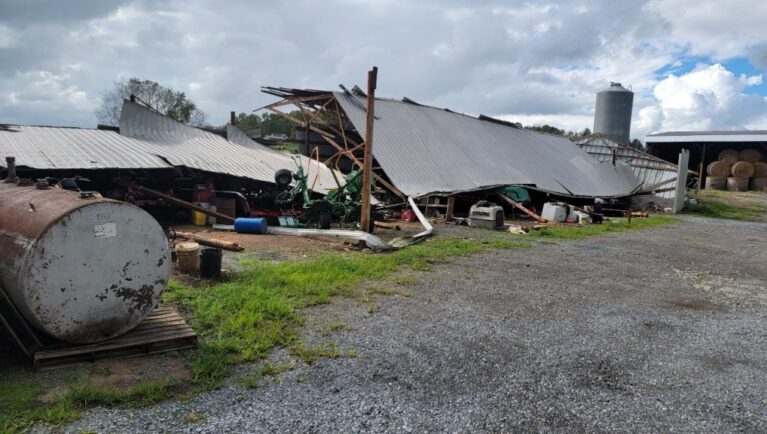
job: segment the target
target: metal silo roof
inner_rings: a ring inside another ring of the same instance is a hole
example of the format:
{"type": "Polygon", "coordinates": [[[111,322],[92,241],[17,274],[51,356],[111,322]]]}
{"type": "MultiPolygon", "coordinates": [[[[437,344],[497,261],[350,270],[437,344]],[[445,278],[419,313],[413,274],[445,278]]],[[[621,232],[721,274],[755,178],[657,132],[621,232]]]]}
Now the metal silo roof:
{"type": "MultiPolygon", "coordinates": [[[[394,185],[407,195],[417,197],[433,193],[450,193],[483,189],[501,185],[516,184],[532,185],[541,190],[567,196],[598,197],[615,197],[629,195],[640,185],[629,166],[621,163],[614,165],[597,162],[566,138],[516,128],[489,120],[484,120],[442,109],[388,99],[376,99],[373,155],[394,185]]],[[[363,99],[346,93],[335,92],[335,96],[357,131],[365,131],[366,116],[363,99]]]]}

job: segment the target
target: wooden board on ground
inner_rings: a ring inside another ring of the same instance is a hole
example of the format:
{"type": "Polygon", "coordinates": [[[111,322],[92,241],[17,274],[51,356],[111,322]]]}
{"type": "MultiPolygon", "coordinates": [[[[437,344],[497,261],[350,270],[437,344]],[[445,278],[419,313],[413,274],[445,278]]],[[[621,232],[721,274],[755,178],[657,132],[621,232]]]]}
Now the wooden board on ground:
{"type": "Polygon", "coordinates": [[[33,354],[33,362],[36,369],[43,370],[63,367],[92,362],[97,360],[139,356],[193,348],[197,345],[196,333],[188,326],[183,318],[172,306],[159,306],[136,327],[122,336],[99,343],[82,345],[76,344],[59,343],[47,346],[33,354]]]}

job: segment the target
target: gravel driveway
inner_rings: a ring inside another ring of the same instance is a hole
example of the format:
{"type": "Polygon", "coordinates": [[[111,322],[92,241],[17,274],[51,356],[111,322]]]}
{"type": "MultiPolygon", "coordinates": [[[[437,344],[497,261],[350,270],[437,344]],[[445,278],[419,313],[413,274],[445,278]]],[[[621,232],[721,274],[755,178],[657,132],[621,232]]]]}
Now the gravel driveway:
{"type": "Polygon", "coordinates": [[[315,330],[325,321],[343,321],[347,326],[328,337],[343,347],[357,349],[357,358],[323,359],[310,366],[302,366],[254,389],[244,388],[234,378],[227,387],[183,402],[173,401],[142,409],[93,409],[65,431],[134,432],[498,432],[535,431],[558,432],[767,431],[767,225],[687,217],[683,223],[652,230],[601,236],[583,241],[542,244],[529,249],[488,252],[435,267],[432,272],[416,274],[421,281],[409,287],[412,297],[382,297],[374,314],[358,300],[342,300],[314,311],[306,329],[315,330]],[[205,417],[193,424],[185,418],[192,411],[205,417]]]}

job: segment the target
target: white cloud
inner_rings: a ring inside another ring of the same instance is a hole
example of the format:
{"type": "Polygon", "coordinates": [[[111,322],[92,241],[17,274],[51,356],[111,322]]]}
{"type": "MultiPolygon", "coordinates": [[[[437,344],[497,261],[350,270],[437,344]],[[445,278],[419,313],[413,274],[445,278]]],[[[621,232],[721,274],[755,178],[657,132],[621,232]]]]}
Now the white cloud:
{"type": "Polygon", "coordinates": [[[657,104],[642,108],[639,113],[639,118],[635,124],[637,134],[642,135],[663,130],[727,130],[754,127],[767,127],[763,122],[767,109],[767,99],[763,96],[745,93],[748,87],[761,84],[763,76],[759,75],[748,76],[744,75],[737,76],[718,63],[710,66],[702,66],[688,73],[678,76],[672,74],[662,80],[654,87],[653,92],[657,104]]]}
{"type": "MultiPolygon", "coordinates": [[[[734,0],[723,14],[721,2],[684,0],[617,2],[613,0],[505,1],[469,0],[348,0],[259,2],[258,7],[244,0],[227,2],[168,0],[160,2],[139,0],[80,2],[71,7],[49,0],[51,7],[38,6],[50,12],[40,19],[33,8],[15,9],[17,16],[6,19],[0,15],[0,58],[11,62],[0,61],[0,122],[23,117],[25,123],[51,123],[61,118],[64,124],[94,126],[93,101],[117,79],[136,76],[184,91],[217,123],[224,123],[230,110],[249,111],[274,100],[259,91],[263,85],[336,89],[338,83],[364,85],[365,73],[373,64],[379,67],[379,96],[410,97],[420,102],[474,114],[482,113],[528,123],[546,123],[573,130],[593,127],[595,94],[612,80],[632,85],[635,93],[634,137],[675,122],[668,121],[671,106],[654,92],[659,84],[656,72],[666,65],[678,63],[682,55],[709,53],[714,56],[746,55],[767,65],[765,29],[767,8],[755,8],[752,2],[734,0]],[[36,104],[42,98],[30,83],[45,81],[38,72],[50,73],[48,103],[36,104]]],[[[742,120],[736,104],[716,115],[739,125],[751,125],[758,117],[742,120]]],[[[738,91],[716,90],[715,95],[739,93],[756,77],[747,77],[738,91]]],[[[704,99],[693,107],[707,108],[711,101],[704,99]]]]}
{"type": "Polygon", "coordinates": [[[694,55],[712,56],[716,61],[746,54],[749,48],[767,42],[767,8],[761,1],[747,0],[651,0],[646,8],[665,18],[671,25],[671,41],[687,49],[694,55]]]}
{"type": "Polygon", "coordinates": [[[14,45],[16,41],[15,40],[14,32],[8,27],[0,24],[0,48],[6,48],[10,47],[14,45]]]}
{"type": "Polygon", "coordinates": [[[43,111],[51,113],[44,123],[54,123],[62,125],[72,125],[73,121],[82,120],[85,116],[90,117],[90,113],[94,110],[95,104],[88,94],[77,86],[71,83],[72,77],[67,74],[59,75],[43,70],[34,70],[16,74],[10,78],[0,80],[0,111],[11,114],[3,118],[4,122],[27,124],[42,123],[35,121],[35,113],[43,111]]]}

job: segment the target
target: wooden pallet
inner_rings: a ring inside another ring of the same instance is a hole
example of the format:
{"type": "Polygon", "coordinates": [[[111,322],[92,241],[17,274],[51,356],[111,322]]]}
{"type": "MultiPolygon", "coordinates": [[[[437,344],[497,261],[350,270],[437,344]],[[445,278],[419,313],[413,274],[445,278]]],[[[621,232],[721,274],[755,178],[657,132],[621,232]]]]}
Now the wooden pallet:
{"type": "Polygon", "coordinates": [[[57,368],[92,362],[104,359],[132,357],[166,352],[197,347],[196,333],[188,326],[183,318],[173,307],[165,306],[159,306],[136,327],[124,335],[102,342],[94,344],[73,344],[59,343],[46,346],[39,350],[34,352],[32,356],[35,369],[42,370],[57,368]]]}

